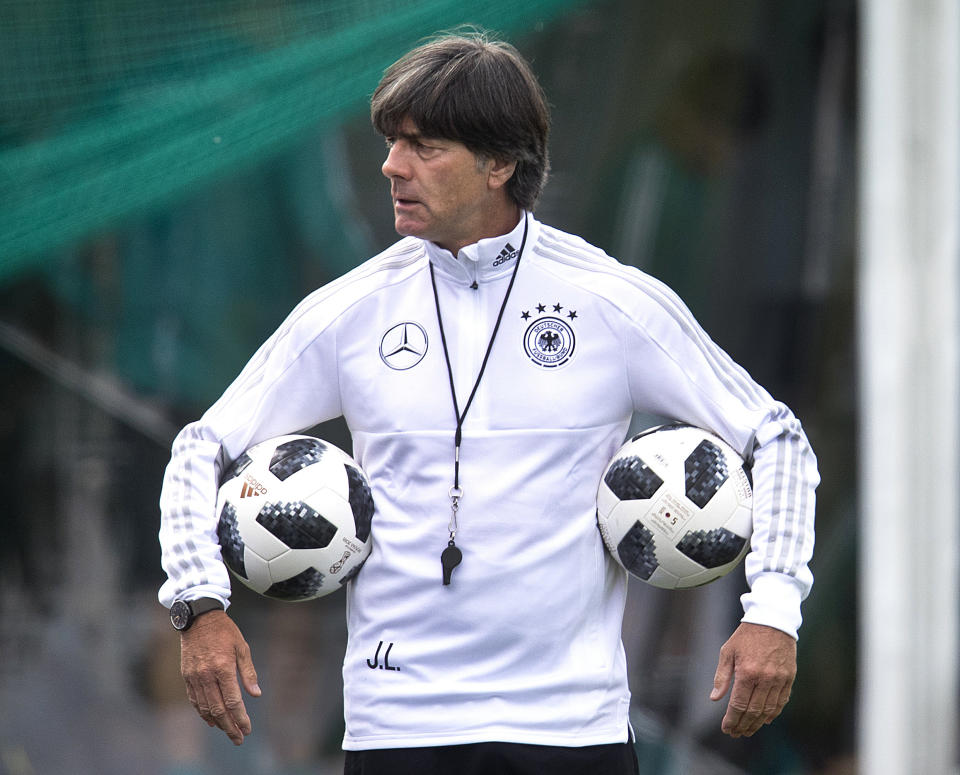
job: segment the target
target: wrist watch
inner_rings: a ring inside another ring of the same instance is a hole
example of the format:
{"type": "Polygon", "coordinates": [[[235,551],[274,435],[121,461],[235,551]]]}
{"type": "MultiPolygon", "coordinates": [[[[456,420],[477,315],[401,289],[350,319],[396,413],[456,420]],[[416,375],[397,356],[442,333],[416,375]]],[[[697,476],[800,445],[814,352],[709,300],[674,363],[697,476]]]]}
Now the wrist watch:
{"type": "Polygon", "coordinates": [[[178,600],[174,602],[170,609],[170,620],[175,629],[182,632],[188,629],[197,617],[204,613],[214,610],[224,610],[224,605],[218,600],[211,598],[199,598],[191,601],[178,600]]]}

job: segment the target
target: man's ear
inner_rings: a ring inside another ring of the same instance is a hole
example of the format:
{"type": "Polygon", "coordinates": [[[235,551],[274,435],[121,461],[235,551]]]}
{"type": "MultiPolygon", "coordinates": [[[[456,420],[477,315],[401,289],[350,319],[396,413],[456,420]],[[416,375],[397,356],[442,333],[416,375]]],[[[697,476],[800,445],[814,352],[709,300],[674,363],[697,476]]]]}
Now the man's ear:
{"type": "Polygon", "coordinates": [[[514,174],[517,164],[516,160],[505,160],[494,158],[489,160],[488,175],[488,186],[493,189],[502,188],[510,179],[514,174]]]}

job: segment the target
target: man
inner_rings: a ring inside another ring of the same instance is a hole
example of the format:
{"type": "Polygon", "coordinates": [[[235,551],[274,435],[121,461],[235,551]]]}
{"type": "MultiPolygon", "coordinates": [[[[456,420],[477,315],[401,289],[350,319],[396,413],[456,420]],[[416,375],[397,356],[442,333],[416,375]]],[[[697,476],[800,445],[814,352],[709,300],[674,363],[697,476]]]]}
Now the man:
{"type": "Polygon", "coordinates": [[[722,650],[711,699],[731,695],[721,728],[731,736],[751,735],[778,715],[788,699],[795,671],[800,602],[810,589],[816,462],[798,422],[710,341],[671,290],[580,240],[538,222],[531,213],[547,176],[548,109],[531,69],[511,46],[474,35],[443,37],[416,49],[389,68],[371,100],[372,121],[388,142],[382,172],[389,180],[399,243],[304,300],[254,357],[221,399],[177,437],[163,486],[161,541],[168,578],[159,595],[182,625],[182,665],[188,696],[202,717],[240,744],[251,729],[236,676],[252,696],[260,694],[248,647],[225,611],[230,583],[216,544],[214,506],[219,472],[251,444],[343,415],[353,435],[354,453],[371,480],[376,505],[371,556],[348,588],[348,642],[344,662],[347,773],[635,773],[628,721],[629,697],[620,628],[626,590],[625,573],[606,555],[595,522],[595,493],[603,468],[623,440],[633,411],[642,410],[711,429],[754,458],[755,525],[742,622],[722,650]]]}

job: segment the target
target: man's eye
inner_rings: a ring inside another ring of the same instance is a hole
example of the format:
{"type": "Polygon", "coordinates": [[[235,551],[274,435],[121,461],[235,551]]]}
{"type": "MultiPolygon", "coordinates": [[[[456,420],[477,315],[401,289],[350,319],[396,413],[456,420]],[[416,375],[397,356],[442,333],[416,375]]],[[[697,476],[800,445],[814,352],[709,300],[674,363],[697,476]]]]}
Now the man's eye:
{"type": "Polygon", "coordinates": [[[386,147],[388,150],[393,148],[396,143],[396,137],[385,137],[384,139],[386,147]]]}

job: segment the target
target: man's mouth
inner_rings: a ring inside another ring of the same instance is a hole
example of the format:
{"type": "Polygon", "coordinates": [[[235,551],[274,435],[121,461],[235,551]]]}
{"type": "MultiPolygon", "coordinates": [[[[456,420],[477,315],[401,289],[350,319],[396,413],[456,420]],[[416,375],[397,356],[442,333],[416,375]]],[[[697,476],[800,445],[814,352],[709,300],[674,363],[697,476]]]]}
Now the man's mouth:
{"type": "Polygon", "coordinates": [[[418,202],[420,201],[413,197],[407,192],[404,191],[392,190],[392,198],[395,204],[399,206],[409,206],[420,203],[418,202]]]}

